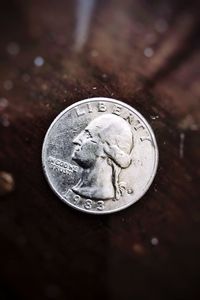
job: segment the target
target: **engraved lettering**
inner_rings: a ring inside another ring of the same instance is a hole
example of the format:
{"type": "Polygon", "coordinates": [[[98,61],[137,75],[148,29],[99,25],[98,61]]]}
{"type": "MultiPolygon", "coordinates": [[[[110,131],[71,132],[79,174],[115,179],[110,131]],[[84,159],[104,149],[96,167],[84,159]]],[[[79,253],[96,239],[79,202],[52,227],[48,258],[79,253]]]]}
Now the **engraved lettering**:
{"type": "Polygon", "coordinates": [[[80,108],[76,107],[75,109],[78,117],[79,116],[80,116],[85,114],[85,110],[83,109],[81,110],[80,108]]]}
{"type": "Polygon", "coordinates": [[[145,129],[144,125],[139,122],[141,121],[138,121],[134,126],[134,128],[136,131],[140,129],[141,128],[145,129]]]}
{"type": "Polygon", "coordinates": [[[121,111],[122,107],[118,105],[114,105],[113,114],[115,114],[119,116],[121,113],[121,111]]]}
{"type": "Polygon", "coordinates": [[[95,208],[97,209],[95,210],[102,211],[105,209],[105,205],[104,201],[101,200],[96,202],[90,199],[83,200],[80,195],[74,194],[74,192],[70,189],[68,189],[66,193],[62,196],[68,201],[69,201],[75,205],[79,206],[80,208],[83,205],[84,208],[88,210],[92,210],[90,209],[95,208]]]}
{"type": "Polygon", "coordinates": [[[105,207],[104,202],[105,201],[98,201],[97,204],[97,210],[101,210],[100,211],[104,210],[105,207]]]}
{"type": "Polygon", "coordinates": [[[142,142],[146,141],[150,141],[153,145],[153,142],[150,136],[142,136],[144,137],[140,137],[140,139],[142,142]]]}
{"type": "Polygon", "coordinates": [[[131,125],[134,120],[134,118],[132,114],[130,113],[126,116],[122,118],[127,121],[128,121],[129,125],[130,123],[131,125]]]}
{"type": "Polygon", "coordinates": [[[93,111],[92,107],[88,102],[87,106],[89,114],[90,113],[94,112],[93,111]]]}
{"type": "Polygon", "coordinates": [[[68,175],[74,172],[78,172],[79,168],[78,166],[71,164],[67,162],[65,162],[59,159],[57,159],[51,156],[49,156],[48,159],[49,165],[50,163],[50,168],[51,168],[56,171],[64,174],[68,174],[68,175]]]}
{"type": "Polygon", "coordinates": [[[93,200],[87,199],[84,204],[84,207],[89,210],[90,209],[92,208],[92,201],[93,200]]]}
{"type": "Polygon", "coordinates": [[[71,193],[72,195],[73,193],[71,189],[66,190],[68,191],[63,195],[64,198],[68,200],[68,199],[71,193]]]}
{"type": "Polygon", "coordinates": [[[101,112],[105,112],[107,109],[107,107],[106,107],[104,102],[99,102],[98,105],[98,111],[101,112]]]}
{"type": "Polygon", "coordinates": [[[73,202],[75,205],[78,205],[80,201],[81,197],[78,195],[74,195],[73,202]]]}

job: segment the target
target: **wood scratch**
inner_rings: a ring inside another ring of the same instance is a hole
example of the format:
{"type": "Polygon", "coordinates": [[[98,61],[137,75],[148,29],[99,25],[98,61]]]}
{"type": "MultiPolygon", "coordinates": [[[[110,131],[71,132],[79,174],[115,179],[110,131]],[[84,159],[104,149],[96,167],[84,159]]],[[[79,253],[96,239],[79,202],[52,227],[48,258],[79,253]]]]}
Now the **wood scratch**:
{"type": "Polygon", "coordinates": [[[183,133],[180,133],[180,145],[179,150],[180,158],[183,159],[184,157],[184,151],[185,137],[185,133],[181,132],[183,133]]]}

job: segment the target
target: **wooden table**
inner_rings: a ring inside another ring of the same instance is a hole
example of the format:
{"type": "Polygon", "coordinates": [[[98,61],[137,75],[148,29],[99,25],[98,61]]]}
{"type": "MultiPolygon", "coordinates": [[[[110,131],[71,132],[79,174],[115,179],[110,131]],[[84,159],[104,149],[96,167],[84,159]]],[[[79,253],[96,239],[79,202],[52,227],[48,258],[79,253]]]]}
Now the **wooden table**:
{"type": "Polygon", "coordinates": [[[169,1],[119,0],[97,1],[5,0],[1,2],[0,29],[1,33],[0,46],[0,238],[0,299],[40,300],[51,299],[67,300],[76,299],[116,299],[189,300],[198,299],[197,294],[199,290],[200,245],[199,232],[200,228],[199,165],[200,98],[199,14],[198,1],[169,1]],[[45,132],[56,115],[69,105],[79,100],[96,96],[113,97],[131,105],[145,115],[155,131],[160,153],[159,169],[155,181],[146,195],[130,208],[112,215],[98,216],[87,215],[74,210],[61,202],[51,191],[43,175],[41,164],[41,149],[45,132]]]}

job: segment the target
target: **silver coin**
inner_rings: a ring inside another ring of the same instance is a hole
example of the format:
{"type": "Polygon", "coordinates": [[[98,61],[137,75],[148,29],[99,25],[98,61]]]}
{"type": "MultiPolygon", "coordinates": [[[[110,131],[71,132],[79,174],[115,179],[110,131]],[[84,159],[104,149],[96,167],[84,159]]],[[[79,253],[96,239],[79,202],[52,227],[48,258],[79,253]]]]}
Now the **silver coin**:
{"type": "Polygon", "coordinates": [[[157,170],[158,160],[158,150],[156,140],[153,131],[148,123],[141,114],[130,106],[120,101],[114,99],[98,97],[80,101],[68,107],[56,117],[47,132],[44,140],[42,152],[42,162],[45,174],[50,185],[53,190],[60,199],[74,208],[84,212],[96,214],[103,214],[115,212],[124,209],[136,202],[144,195],[151,185],[157,170]]]}

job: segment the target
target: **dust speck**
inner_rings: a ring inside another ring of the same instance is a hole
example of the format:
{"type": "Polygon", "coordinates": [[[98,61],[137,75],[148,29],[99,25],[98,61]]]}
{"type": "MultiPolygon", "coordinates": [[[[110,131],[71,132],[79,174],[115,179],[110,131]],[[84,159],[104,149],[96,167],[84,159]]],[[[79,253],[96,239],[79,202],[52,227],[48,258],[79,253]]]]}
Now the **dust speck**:
{"type": "Polygon", "coordinates": [[[132,247],[133,252],[138,255],[144,255],[145,254],[145,250],[144,246],[139,243],[134,243],[132,247]]]}
{"type": "Polygon", "coordinates": [[[183,119],[181,121],[178,125],[180,129],[185,130],[189,130],[196,131],[200,128],[199,127],[197,123],[194,119],[192,115],[188,114],[190,115],[188,115],[183,119]]]}
{"type": "Polygon", "coordinates": [[[108,77],[108,75],[104,73],[103,75],[102,73],[102,78],[105,79],[109,78],[108,77]]]}
{"type": "Polygon", "coordinates": [[[153,120],[159,119],[159,116],[157,115],[153,116],[153,115],[149,117],[153,120]]]}

